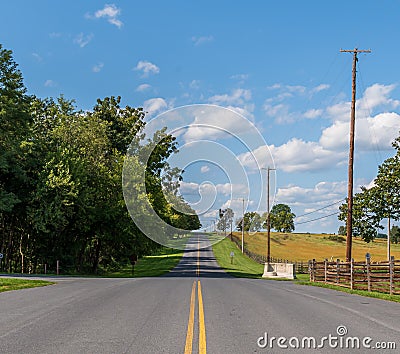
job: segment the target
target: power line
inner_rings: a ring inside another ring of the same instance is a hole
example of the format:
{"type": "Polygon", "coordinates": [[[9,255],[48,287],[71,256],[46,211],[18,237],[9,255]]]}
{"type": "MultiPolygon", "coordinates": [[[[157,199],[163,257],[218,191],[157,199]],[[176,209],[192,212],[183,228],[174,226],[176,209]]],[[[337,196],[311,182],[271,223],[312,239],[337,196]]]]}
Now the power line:
{"type": "Polygon", "coordinates": [[[316,212],[327,208],[331,206],[335,205],[346,200],[346,198],[344,198],[340,200],[328,205],[323,207],[307,213],[303,214],[299,216],[296,216],[296,219],[302,217],[316,212]]]}
{"type": "Polygon", "coordinates": [[[295,224],[297,225],[303,224],[319,220],[335,215],[339,214],[341,212],[337,212],[327,215],[321,217],[306,221],[303,222],[299,222],[295,224]]]}
{"type": "MultiPolygon", "coordinates": [[[[367,124],[368,131],[370,135],[371,141],[374,148],[375,152],[374,156],[377,163],[378,166],[382,160],[382,156],[380,147],[378,143],[377,135],[376,135],[372,125],[371,123],[371,126],[367,120],[367,124]],[[377,156],[377,154],[379,157],[379,162],[377,156]]],[[[358,68],[358,75],[362,89],[364,93],[363,102],[365,106],[365,110],[369,111],[368,112],[368,116],[366,118],[371,117],[369,118],[373,118],[372,115],[372,110],[370,107],[367,97],[367,95],[365,95],[366,89],[366,87],[363,80],[361,69],[361,65],[359,63],[358,68]]]]}

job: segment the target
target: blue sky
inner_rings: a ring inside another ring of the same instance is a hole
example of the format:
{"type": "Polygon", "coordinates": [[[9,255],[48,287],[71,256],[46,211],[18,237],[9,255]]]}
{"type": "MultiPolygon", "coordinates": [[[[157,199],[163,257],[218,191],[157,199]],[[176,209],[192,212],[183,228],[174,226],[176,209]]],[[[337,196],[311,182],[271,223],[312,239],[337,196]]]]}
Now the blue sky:
{"type": "MultiPolygon", "coordinates": [[[[91,109],[98,98],[121,95],[124,104],[144,107],[149,113],[149,119],[167,110],[190,104],[216,104],[243,114],[260,131],[269,147],[277,169],[275,202],[288,203],[297,215],[309,213],[346,197],[349,104],[351,89],[351,54],[339,53],[340,49],[371,49],[372,53],[359,55],[356,158],[355,173],[356,186],[370,184],[376,174],[378,165],[394,152],[389,143],[400,134],[400,97],[398,68],[400,53],[397,44],[400,33],[398,17],[400,6],[399,1],[203,1],[109,1],[2,1],[0,16],[0,42],[5,48],[13,50],[15,59],[20,66],[29,92],[41,97],[64,95],[75,100],[79,109],[91,109]]],[[[185,174],[183,194],[207,181],[214,185],[218,198],[203,220],[209,220],[221,206],[232,206],[238,216],[241,212],[241,200],[233,200],[225,190],[227,182],[219,172],[204,164],[198,163],[185,174]]],[[[296,231],[336,232],[339,224],[335,215],[313,222],[306,222],[337,211],[337,205],[297,218],[296,231]]],[[[259,186],[250,178],[251,195],[248,210],[257,209],[252,201],[259,186]]],[[[253,173],[242,151],[238,151],[238,156],[249,176],[253,173]]],[[[266,153],[261,149],[254,149],[254,155],[266,153]]],[[[230,149],[235,150],[234,143],[226,142],[230,149]]]]}

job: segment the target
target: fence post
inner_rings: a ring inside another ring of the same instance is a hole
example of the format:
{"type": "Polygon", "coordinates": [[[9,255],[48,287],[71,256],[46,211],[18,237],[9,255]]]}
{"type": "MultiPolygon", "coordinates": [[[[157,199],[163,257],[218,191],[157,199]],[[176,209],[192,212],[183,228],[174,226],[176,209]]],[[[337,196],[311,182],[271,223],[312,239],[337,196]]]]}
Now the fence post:
{"type": "Polygon", "coordinates": [[[324,282],[327,283],[327,264],[328,260],[326,258],[324,261],[324,282]]]}
{"type": "Polygon", "coordinates": [[[56,274],[59,275],[59,260],[57,260],[56,263],[56,274]]]}
{"type": "Polygon", "coordinates": [[[390,259],[389,267],[390,277],[390,295],[394,294],[393,293],[393,291],[394,283],[393,285],[394,267],[394,256],[391,256],[390,259]]]}
{"type": "Polygon", "coordinates": [[[340,264],[339,266],[340,259],[337,259],[336,264],[336,284],[339,284],[340,270],[340,264]]]}
{"type": "Polygon", "coordinates": [[[370,259],[368,256],[366,259],[367,276],[367,281],[368,291],[371,291],[371,286],[370,269],[370,259]]]}
{"type": "Polygon", "coordinates": [[[316,281],[315,280],[315,259],[311,260],[309,262],[308,268],[309,266],[310,280],[312,282],[316,281]]]}
{"type": "Polygon", "coordinates": [[[353,290],[354,284],[354,260],[355,259],[351,258],[350,271],[350,286],[351,290],[353,290]]]}

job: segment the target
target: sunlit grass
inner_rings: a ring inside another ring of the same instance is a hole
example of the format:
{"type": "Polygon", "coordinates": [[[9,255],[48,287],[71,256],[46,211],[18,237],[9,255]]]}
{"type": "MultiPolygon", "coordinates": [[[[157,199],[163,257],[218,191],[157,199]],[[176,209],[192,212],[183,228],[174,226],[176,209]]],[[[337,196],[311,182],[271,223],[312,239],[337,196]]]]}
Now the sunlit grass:
{"type": "Polygon", "coordinates": [[[139,259],[136,263],[134,267],[134,272],[132,272],[132,267],[130,264],[125,266],[120,270],[115,272],[111,272],[106,274],[107,277],[154,277],[162,275],[167,273],[175,267],[179,262],[183,255],[183,251],[169,248],[163,247],[157,255],[147,256],[139,259]]]}
{"type": "Polygon", "coordinates": [[[0,292],[30,288],[46,286],[49,285],[54,284],[54,282],[45,281],[39,280],[32,280],[13,278],[0,278],[0,292]]]}
{"type": "MultiPolygon", "coordinates": [[[[281,233],[271,232],[271,257],[282,259],[287,259],[293,261],[307,261],[313,259],[321,261],[326,258],[336,260],[337,258],[344,260],[346,252],[346,241],[340,242],[329,240],[328,238],[332,234],[317,234],[281,233]]],[[[359,238],[353,238],[352,256],[357,261],[361,261],[365,260],[365,254],[370,253],[372,261],[387,260],[386,247],[387,244],[385,239],[377,239],[372,242],[368,243],[359,238]]],[[[267,236],[265,232],[259,232],[252,235],[245,233],[244,239],[246,248],[251,252],[262,255],[266,255],[267,240],[267,236]]],[[[400,244],[391,244],[391,253],[396,259],[400,259],[400,244]]],[[[234,232],[234,237],[240,241],[242,235],[238,232],[234,232]]]]}
{"type": "Polygon", "coordinates": [[[263,273],[264,269],[264,265],[260,264],[256,262],[244,255],[240,251],[233,242],[226,238],[212,246],[215,257],[218,263],[227,273],[237,277],[254,278],[260,278],[263,273]],[[230,256],[231,252],[234,252],[234,256],[232,261],[230,256]]]}

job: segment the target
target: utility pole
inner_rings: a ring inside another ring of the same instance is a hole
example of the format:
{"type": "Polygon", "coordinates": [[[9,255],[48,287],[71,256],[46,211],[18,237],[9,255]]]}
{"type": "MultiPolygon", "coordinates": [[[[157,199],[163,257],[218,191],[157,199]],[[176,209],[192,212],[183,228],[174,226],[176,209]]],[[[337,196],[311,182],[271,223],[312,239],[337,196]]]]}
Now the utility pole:
{"type": "Polygon", "coordinates": [[[271,256],[270,255],[270,231],[271,227],[270,222],[270,171],[272,171],[276,170],[276,169],[268,167],[269,168],[261,168],[267,170],[267,221],[267,262],[269,267],[269,265],[271,256]]]}
{"type": "Polygon", "coordinates": [[[357,47],[352,50],[345,50],[341,49],[340,52],[344,52],[353,53],[352,78],[352,100],[351,105],[350,128],[350,138],[348,170],[348,203],[346,231],[347,231],[346,248],[346,261],[350,262],[352,253],[352,220],[353,198],[353,178],[354,156],[355,125],[355,115],[356,93],[356,64],[358,60],[357,55],[359,53],[370,53],[372,50],[359,50],[357,47]]]}

